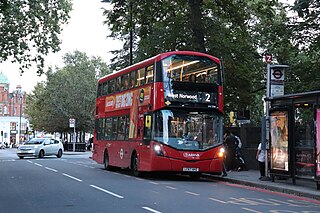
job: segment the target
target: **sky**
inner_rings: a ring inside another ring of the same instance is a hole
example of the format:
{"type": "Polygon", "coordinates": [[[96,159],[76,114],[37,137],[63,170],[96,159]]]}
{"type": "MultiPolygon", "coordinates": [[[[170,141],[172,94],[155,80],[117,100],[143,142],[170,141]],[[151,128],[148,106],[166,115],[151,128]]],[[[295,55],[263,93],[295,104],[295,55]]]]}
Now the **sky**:
{"type": "MultiPolygon", "coordinates": [[[[112,56],[109,51],[121,48],[122,45],[120,41],[116,41],[111,38],[106,38],[109,33],[107,25],[102,25],[105,19],[102,15],[103,10],[100,8],[111,6],[107,3],[101,3],[101,0],[73,0],[73,11],[70,12],[69,24],[63,27],[62,33],[60,37],[62,40],[61,49],[58,53],[50,54],[45,58],[46,67],[53,66],[63,67],[63,62],[62,57],[67,53],[71,53],[76,50],[84,52],[89,56],[100,56],[105,62],[109,62],[112,56]]],[[[45,81],[45,75],[38,77],[35,68],[27,69],[20,77],[19,66],[10,62],[5,62],[0,64],[0,72],[6,75],[10,83],[10,91],[15,90],[17,85],[22,85],[22,91],[31,92],[38,81],[45,81]]]]}

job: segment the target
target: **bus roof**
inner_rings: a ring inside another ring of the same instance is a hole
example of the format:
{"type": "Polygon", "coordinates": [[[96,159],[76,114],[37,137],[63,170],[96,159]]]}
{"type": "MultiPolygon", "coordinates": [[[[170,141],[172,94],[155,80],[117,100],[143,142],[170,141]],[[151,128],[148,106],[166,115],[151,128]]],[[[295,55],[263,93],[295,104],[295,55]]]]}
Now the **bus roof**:
{"type": "Polygon", "coordinates": [[[119,76],[125,73],[132,72],[130,71],[136,70],[149,64],[154,61],[159,61],[172,55],[187,55],[202,56],[207,57],[216,62],[216,63],[220,63],[220,61],[218,58],[204,53],[191,51],[170,51],[172,52],[168,52],[162,53],[157,55],[135,64],[132,65],[120,70],[107,75],[99,79],[98,82],[104,82],[105,80],[114,78],[119,76]]]}

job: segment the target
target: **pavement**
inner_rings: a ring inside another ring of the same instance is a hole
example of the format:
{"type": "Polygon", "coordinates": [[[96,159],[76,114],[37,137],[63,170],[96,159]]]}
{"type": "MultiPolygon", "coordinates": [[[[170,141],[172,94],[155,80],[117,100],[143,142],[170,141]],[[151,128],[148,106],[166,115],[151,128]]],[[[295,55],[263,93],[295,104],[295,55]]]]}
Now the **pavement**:
{"type": "MultiPolygon", "coordinates": [[[[260,174],[259,170],[250,170],[246,171],[232,171],[228,172],[228,175],[224,177],[220,176],[212,175],[206,175],[213,179],[247,186],[263,189],[271,191],[283,193],[318,200],[320,200],[320,190],[317,190],[317,186],[315,181],[311,179],[296,179],[296,184],[293,184],[291,178],[287,179],[280,179],[276,177],[274,183],[270,180],[263,181],[259,180],[260,174]]],[[[79,152],[65,151],[64,154],[67,155],[86,155],[90,158],[92,154],[92,151],[79,152]]]]}
{"type": "Polygon", "coordinates": [[[320,200],[320,190],[317,190],[316,182],[312,179],[296,179],[296,184],[293,184],[291,178],[287,179],[280,179],[276,177],[274,183],[270,180],[264,180],[266,181],[259,180],[260,174],[259,170],[249,170],[247,171],[239,171],[241,172],[234,171],[228,172],[228,175],[224,177],[220,176],[211,176],[212,178],[220,181],[224,181],[232,183],[244,185],[248,186],[267,190],[277,192],[293,195],[309,198],[313,199],[320,200]]]}

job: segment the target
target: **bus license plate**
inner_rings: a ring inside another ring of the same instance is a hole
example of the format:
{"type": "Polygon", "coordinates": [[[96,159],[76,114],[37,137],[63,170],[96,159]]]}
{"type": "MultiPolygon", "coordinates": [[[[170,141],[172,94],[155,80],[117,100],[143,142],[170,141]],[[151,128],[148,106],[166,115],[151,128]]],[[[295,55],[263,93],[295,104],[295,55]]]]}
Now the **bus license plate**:
{"type": "Polygon", "coordinates": [[[199,170],[199,168],[188,168],[184,167],[183,170],[185,172],[198,172],[199,170]]]}

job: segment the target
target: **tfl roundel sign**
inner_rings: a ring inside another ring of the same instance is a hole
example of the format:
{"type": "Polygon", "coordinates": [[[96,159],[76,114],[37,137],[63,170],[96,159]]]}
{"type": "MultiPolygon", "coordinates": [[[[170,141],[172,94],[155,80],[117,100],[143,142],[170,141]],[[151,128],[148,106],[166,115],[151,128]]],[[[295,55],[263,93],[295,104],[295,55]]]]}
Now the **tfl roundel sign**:
{"type": "Polygon", "coordinates": [[[275,79],[281,79],[281,78],[283,75],[283,73],[281,69],[275,69],[272,74],[273,75],[275,79]]]}
{"type": "Polygon", "coordinates": [[[282,81],[284,80],[284,69],[278,68],[273,68],[275,69],[271,69],[271,80],[282,81]]]}

